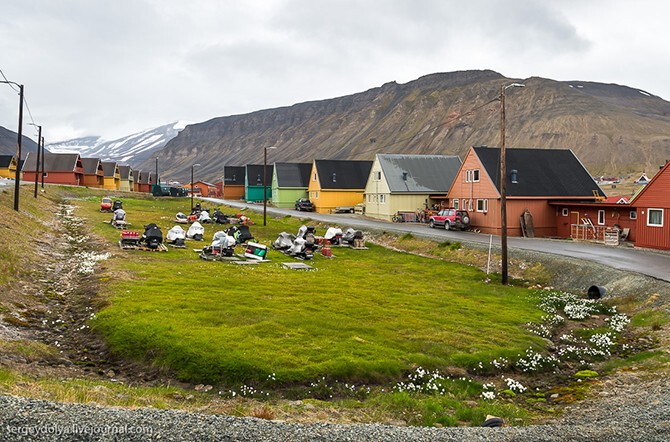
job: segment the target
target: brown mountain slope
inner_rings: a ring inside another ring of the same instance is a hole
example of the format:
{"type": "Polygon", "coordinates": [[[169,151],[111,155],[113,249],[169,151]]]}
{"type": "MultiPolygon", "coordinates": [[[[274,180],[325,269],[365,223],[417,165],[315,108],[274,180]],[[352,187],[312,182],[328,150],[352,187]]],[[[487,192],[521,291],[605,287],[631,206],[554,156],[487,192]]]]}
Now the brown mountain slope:
{"type": "MultiPolygon", "coordinates": [[[[16,155],[17,149],[18,134],[0,126],[0,155],[16,155]]],[[[37,147],[37,143],[24,135],[22,135],[22,159],[25,159],[26,152],[36,152],[37,147]]]]}
{"type": "MultiPolygon", "coordinates": [[[[471,145],[499,145],[500,125],[499,86],[513,82],[523,82],[527,87],[507,89],[507,145],[511,147],[572,148],[593,174],[619,174],[643,170],[654,171],[670,156],[670,103],[644,92],[623,86],[584,82],[561,82],[535,77],[523,80],[506,78],[494,71],[463,71],[425,76],[405,84],[390,83],[358,94],[326,100],[302,103],[291,106],[220,118],[188,126],[159,153],[162,177],[188,181],[192,164],[199,163],[198,178],[214,181],[221,177],[224,165],[243,165],[247,163],[263,163],[263,146],[278,146],[269,152],[268,162],[281,161],[310,162],[314,159],[372,159],[376,153],[456,154],[462,156],[471,145]]],[[[142,165],[150,169],[154,163],[153,158],[142,165]]]]}

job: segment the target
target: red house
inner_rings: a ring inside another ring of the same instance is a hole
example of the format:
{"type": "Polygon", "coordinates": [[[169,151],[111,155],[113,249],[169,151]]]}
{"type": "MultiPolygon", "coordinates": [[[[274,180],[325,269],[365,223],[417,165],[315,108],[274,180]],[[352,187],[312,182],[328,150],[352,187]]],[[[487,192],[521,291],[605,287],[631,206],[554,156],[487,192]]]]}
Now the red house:
{"type": "MultiPolygon", "coordinates": [[[[58,154],[45,151],[44,162],[44,183],[72,185],[83,185],[84,181],[84,168],[79,154],[72,154],[68,153],[58,154]]],[[[26,158],[22,169],[23,175],[23,179],[27,181],[35,181],[37,170],[36,164],[37,154],[30,152],[26,158]]]]}
{"type": "Polygon", "coordinates": [[[666,163],[644,188],[641,192],[636,195],[631,202],[637,212],[635,246],[655,249],[670,250],[670,161],[666,163]]]}
{"type": "MultiPolygon", "coordinates": [[[[507,231],[509,236],[522,236],[520,217],[527,209],[532,214],[535,236],[551,237],[557,235],[557,223],[556,208],[549,203],[557,201],[568,202],[583,202],[594,201],[602,197],[602,191],[582,164],[571,150],[551,149],[514,148],[506,150],[507,231]]],[[[500,149],[489,147],[471,147],[466,156],[447,196],[453,207],[468,210],[471,218],[471,226],[478,229],[483,233],[501,234],[500,149]]]]}
{"type": "MultiPolygon", "coordinates": [[[[578,236],[584,232],[579,230],[578,225],[586,226],[590,231],[586,233],[594,232],[594,240],[604,240],[604,231],[609,228],[627,231],[627,240],[636,241],[636,222],[637,214],[636,209],[626,202],[610,202],[610,197],[604,201],[592,202],[577,202],[563,201],[550,203],[556,210],[557,237],[564,238],[583,239],[578,236]],[[593,225],[593,229],[587,227],[593,225]]],[[[627,201],[627,197],[618,197],[612,201],[627,201]]]]}

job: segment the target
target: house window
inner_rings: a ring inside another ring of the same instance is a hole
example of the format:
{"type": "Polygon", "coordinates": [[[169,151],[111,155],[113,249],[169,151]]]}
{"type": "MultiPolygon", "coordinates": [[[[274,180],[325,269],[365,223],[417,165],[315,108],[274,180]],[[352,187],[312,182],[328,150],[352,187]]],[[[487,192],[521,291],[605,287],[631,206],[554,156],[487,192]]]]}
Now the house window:
{"type": "Polygon", "coordinates": [[[597,218],[598,225],[604,225],[605,223],[605,210],[598,210],[598,220],[597,218]]]}
{"type": "Polygon", "coordinates": [[[471,170],[466,170],[465,173],[465,182],[471,182],[471,170]]]}
{"type": "Polygon", "coordinates": [[[313,175],[312,179],[313,181],[317,181],[317,175],[316,171],[313,175]]]}
{"type": "Polygon", "coordinates": [[[568,208],[562,208],[562,216],[567,217],[569,215],[569,211],[568,208]]]}
{"type": "Polygon", "coordinates": [[[468,209],[466,210],[472,211],[473,209],[473,201],[474,200],[470,199],[468,201],[468,209]]]}
{"type": "Polygon", "coordinates": [[[476,169],[472,171],[472,181],[475,182],[479,182],[479,169],[476,169]]]}
{"type": "Polygon", "coordinates": [[[383,204],[387,203],[386,202],[386,197],[385,199],[386,195],[384,194],[380,194],[379,197],[379,202],[383,204]]]}
{"type": "Polygon", "coordinates": [[[460,208],[459,207],[459,201],[458,199],[454,199],[453,202],[453,207],[456,209],[460,208]]]}
{"type": "Polygon", "coordinates": [[[632,220],[636,220],[637,218],[637,212],[635,211],[630,211],[629,216],[630,219],[632,220]]]}
{"type": "Polygon", "coordinates": [[[315,191],[315,198],[318,199],[319,197],[319,191],[315,191]]]}
{"type": "Polygon", "coordinates": [[[379,181],[381,180],[381,171],[375,171],[374,174],[374,180],[379,181]]]}
{"type": "Polygon", "coordinates": [[[663,209],[659,209],[649,208],[647,214],[647,225],[650,226],[663,227],[663,216],[664,212],[663,209]]]}
{"type": "Polygon", "coordinates": [[[487,212],[488,210],[488,200],[486,199],[477,199],[477,212],[487,212]]]}

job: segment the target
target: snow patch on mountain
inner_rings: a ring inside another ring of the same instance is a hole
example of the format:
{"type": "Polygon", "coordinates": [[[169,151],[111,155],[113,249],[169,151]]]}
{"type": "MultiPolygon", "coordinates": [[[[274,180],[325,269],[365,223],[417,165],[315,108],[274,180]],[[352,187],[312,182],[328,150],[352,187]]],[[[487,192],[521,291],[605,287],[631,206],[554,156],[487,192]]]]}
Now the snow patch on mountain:
{"type": "Polygon", "coordinates": [[[52,153],[79,153],[82,157],[91,158],[100,158],[104,161],[115,161],[135,167],[151,157],[154,152],[161,149],[183,129],[191,123],[184,121],[177,122],[150,129],[114,140],[105,140],[98,136],[88,136],[60,142],[48,143],[45,147],[52,153]]]}

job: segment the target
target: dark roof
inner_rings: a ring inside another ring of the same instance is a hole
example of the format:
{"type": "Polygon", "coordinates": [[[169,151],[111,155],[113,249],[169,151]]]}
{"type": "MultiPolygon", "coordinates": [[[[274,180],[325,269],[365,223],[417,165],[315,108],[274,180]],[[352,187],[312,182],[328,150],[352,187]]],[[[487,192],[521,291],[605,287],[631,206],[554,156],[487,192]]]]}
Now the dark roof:
{"type": "Polygon", "coordinates": [[[0,167],[4,168],[8,168],[12,163],[15,157],[14,155],[0,155],[0,167]]]}
{"type": "MultiPolygon", "coordinates": [[[[75,153],[52,153],[45,150],[44,163],[44,170],[47,172],[51,171],[56,172],[74,172],[78,161],[80,158],[79,154],[75,153]]],[[[35,164],[37,157],[37,153],[30,152],[24,161],[22,170],[27,171],[34,171],[37,169],[35,164]]]]}
{"type": "Polygon", "coordinates": [[[276,173],[278,186],[280,188],[308,188],[309,184],[309,176],[311,171],[312,165],[311,163],[283,163],[277,162],[274,164],[276,173]]]}
{"type": "Polygon", "coordinates": [[[148,171],[141,171],[140,174],[140,183],[143,184],[149,184],[150,174],[150,172],[148,171]]]}
{"type": "Polygon", "coordinates": [[[112,177],[116,174],[117,170],[117,162],[109,161],[111,162],[105,161],[103,161],[102,164],[104,172],[105,177],[112,177]]]}
{"type": "MultiPolygon", "coordinates": [[[[593,197],[593,191],[598,191],[600,195],[604,194],[580,161],[571,150],[557,149],[508,148],[506,154],[507,183],[506,188],[508,196],[538,197],[542,196],[555,197],[593,197]],[[518,183],[511,184],[511,170],[517,170],[518,183]]],[[[500,149],[489,147],[473,147],[475,153],[499,192],[500,183],[500,149]]]]}
{"type": "Polygon", "coordinates": [[[131,171],[132,171],[131,167],[128,165],[120,165],[119,167],[120,179],[125,180],[130,180],[131,171]]]}
{"type": "Polygon", "coordinates": [[[315,160],[315,165],[322,189],[364,189],[373,163],[372,161],[350,160],[315,160]]]}
{"type": "MultiPolygon", "coordinates": [[[[248,186],[263,186],[263,173],[264,165],[258,165],[248,164],[245,165],[246,171],[246,180],[248,180],[244,183],[248,186]]],[[[267,174],[266,181],[266,186],[270,186],[271,184],[273,172],[273,166],[268,163],[266,170],[267,174]]]]}
{"type": "Polygon", "coordinates": [[[100,158],[81,158],[84,171],[85,174],[90,175],[96,175],[98,172],[98,167],[100,164],[100,158]]]}
{"type": "Polygon", "coordinates": [[[405,192],[438,193],[446,193],[450,188],[461,166],[461,161],[458,156],[430,155],[379,154],[378,154],[377,157],[385,178],[392,193],[405,192]]]}
{"type": "Polygon", "coordinates": [[[245,185],[245,170],[246,170],[244,166],[224,166],[224,185],[245,185]]]}

